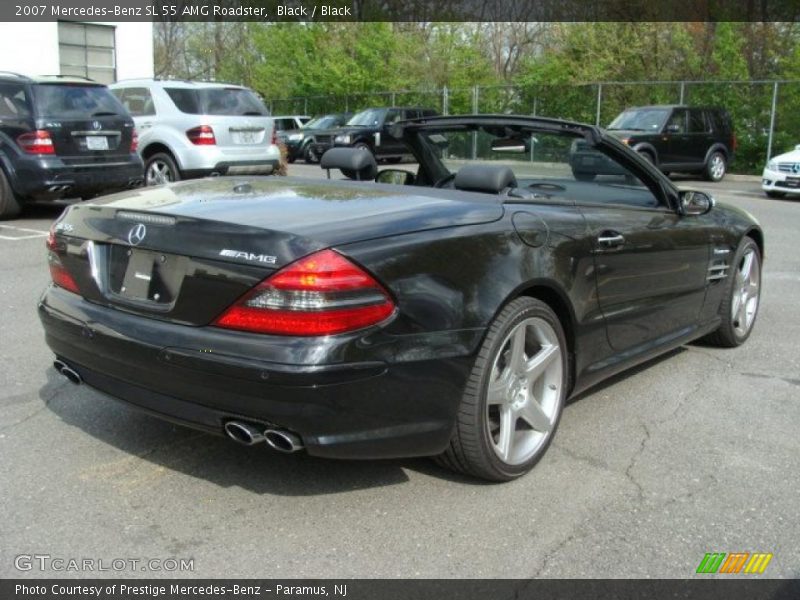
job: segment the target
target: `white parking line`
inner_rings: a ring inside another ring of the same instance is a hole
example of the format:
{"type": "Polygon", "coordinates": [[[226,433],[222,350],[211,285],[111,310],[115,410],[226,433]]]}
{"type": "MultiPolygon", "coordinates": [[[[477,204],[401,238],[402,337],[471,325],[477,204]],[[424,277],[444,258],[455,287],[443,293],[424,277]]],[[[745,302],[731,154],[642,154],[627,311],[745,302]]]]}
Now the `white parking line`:
{"type": "Polygon", "coordinates": [[[47,236],[49,232],[33,229],[4,225],[0,225],[0,240],[17,241],[30,239],[34,239],[47,236]],[[2,235],[5,230],[12,232],[16,231],[25,233],[22,235],[2,235]]]}

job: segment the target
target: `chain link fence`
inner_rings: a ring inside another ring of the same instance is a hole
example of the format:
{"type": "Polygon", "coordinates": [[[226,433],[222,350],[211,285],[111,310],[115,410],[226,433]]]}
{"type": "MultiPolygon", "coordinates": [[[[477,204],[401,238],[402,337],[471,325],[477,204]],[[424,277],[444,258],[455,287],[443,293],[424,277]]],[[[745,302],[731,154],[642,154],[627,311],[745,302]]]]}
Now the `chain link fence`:
{"type": "Polygon", "coordinates": [[[608,82],[527,86],[477,86],[466,88],[452,88],[375,92],[333,96],[324,95],[268,100],[272,115],[293,114],[312,115],[333,112],[356,112],[367,107],[416,105],[434,108],[442,114],[523,114],[566,119],[605,126],[626,107],[657,104],[686,104],[692,106],[710,105],[723,107],[729,111],[733,119],[738,142],[736,157],[730,167],[732,171],[742,173],[759,173],[770,157],[788,151],[800,142],[800,80],[781,80],[777,81],[686,81],[608,82]]]}

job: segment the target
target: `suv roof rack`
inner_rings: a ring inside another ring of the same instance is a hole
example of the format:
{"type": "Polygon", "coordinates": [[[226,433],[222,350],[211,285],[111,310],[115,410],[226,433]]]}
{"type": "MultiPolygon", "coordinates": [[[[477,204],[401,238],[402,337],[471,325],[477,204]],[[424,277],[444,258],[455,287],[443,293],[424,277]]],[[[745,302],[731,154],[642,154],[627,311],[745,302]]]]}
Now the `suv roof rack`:
{"type": "Polygon", "coordinates": [[[40,77],[50,77],[62,79],[63,78],[79,79],[94,83],[98,83],[96,81],[88,77],[84,76],[77,75],[57,74],[45,74],[40,77]]]}
{"type": "Polygon", "coordinates": [[[31,80],[31,78],[25,75],[16,72],[3,70],[0,70],[0,76],[8,75],[16,77],[22,79],[27,80],[31,80]]]}

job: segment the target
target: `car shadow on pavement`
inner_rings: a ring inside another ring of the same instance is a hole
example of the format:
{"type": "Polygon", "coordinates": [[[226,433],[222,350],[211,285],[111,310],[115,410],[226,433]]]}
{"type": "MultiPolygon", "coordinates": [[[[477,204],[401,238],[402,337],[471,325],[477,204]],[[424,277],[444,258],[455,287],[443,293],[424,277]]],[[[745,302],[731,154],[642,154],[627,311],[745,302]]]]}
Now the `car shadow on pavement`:
{"type": "Polygon", "coordinates": [[[158,469],[165,469],[207,481],[224,488],[237,487],[256,493],[283,496],[308,496],[332,494],[402,484],[409,481],[407,469],[434,478],[473,485],[483,485],[481,481],[458,475],[437,466],[429,459],[347,461],[316,458],[301,452],[294,454],[282,454],[262,444],[252,447],[240,446],[227,439],[169,423],[141,412],[86,386],[64,385],[61,377],[51,368],[47,368],[47,383],[40,388],[39,395],[50,411],[65,423],[124,453],[121,458],[116,452],[98,451],[97,455],[107,458],[91,468],[98,473],[108,472],[104,477],[126,479],[126,471],[142,470],[141,460],[158,469]]]}

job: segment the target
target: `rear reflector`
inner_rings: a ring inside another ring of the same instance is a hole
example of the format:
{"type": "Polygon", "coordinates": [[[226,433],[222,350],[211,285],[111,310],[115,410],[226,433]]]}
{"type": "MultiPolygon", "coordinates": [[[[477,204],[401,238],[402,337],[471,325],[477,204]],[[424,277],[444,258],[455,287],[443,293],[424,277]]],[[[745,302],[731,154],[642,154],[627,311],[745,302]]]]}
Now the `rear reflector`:
{"type": "Polygon", "coordinates": [[[66,269],[61,261],[58,252],[58,243],[55,234],[54,227],[51,227],[46,243],[48,251],[48,264],[52,280],[54,284],[71,292],[78,294],[80,293],[77,284],[72,276],[66,269]]]}
{"type": "Polygon", "coordinates": [[[215,145],[216,141],[213,129],[211,126],[206,125],[202,125],[191,129],[186,132],[187,136],[192,143],[196,145],[215,145]]]}
{"type": "Polygon", "coordinates": [[[394,314],[395,306],[385,289],[370,275],[334,250],[322,250],[285,267],[262,282],[219,317],[214,324],[219,327],[266,334],[301,336],[321,336],[350,332],[380,323],[394,314]]]}
{"type": "Polygon", "coordinates": [[[42,130],[38,130],[20,135],[17,139],[17,143],[23,151],[29,154],[50,155],[55,154],[55,150],[52,139],[48,131],[42,130]]]}

